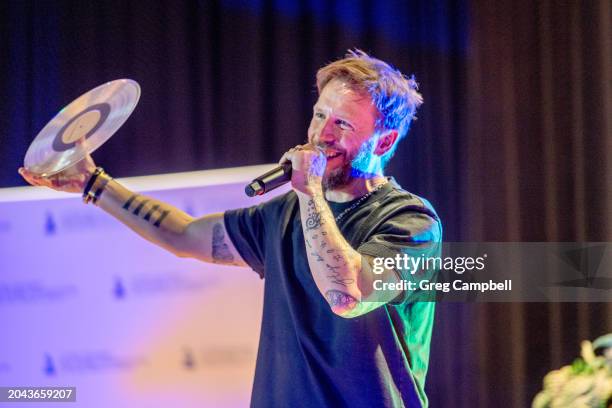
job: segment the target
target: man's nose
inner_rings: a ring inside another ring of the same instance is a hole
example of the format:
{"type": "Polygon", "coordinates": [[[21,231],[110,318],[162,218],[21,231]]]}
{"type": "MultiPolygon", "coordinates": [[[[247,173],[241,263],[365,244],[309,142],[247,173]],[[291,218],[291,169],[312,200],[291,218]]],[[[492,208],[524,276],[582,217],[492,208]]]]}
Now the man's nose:
{"type": "Polygon", "coordinates": [[[321,129],[317,136],[317,142],[332,145],[336,140],[336,136],[334,132],[333,124],[333,120],[330,118],[328,118],[321,129]]]}

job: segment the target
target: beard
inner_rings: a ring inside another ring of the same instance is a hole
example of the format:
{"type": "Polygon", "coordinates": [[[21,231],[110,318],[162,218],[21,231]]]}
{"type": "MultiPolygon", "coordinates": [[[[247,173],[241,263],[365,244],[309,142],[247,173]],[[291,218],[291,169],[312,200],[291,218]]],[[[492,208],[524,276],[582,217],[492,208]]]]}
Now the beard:
{"type": "Polygon", "coordinates": [[[345,156],[345,160],[341,166],[332,170],[325,174],[322,181],[324,190],[331,190],[348,185],[352,181],[357,178],[365,178],[368,174],[367,170],[369,167],[373,153],[374,140],[370,139],[361,146],[359,151],[350,156],[346,156],[346,152],[344,152],[345,156]]]}
{"type": "Polygon", "coordinates": [[[353,179],[352,174],[352,164],[350,160],[345,160],[342,166],[329,172],[330,173],[325,175],[322,181],[324,190],[330,190],[347,185],[353,179]]]}

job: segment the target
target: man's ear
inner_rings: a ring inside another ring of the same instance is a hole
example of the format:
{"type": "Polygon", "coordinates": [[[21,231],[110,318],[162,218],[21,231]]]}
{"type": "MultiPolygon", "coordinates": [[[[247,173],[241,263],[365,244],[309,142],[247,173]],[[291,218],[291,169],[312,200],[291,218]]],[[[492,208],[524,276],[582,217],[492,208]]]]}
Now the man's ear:
{"type": "Polygon", "coordinates": [[[377,143],[374,153],[378,155],[378,156],[382,156],[390,150],[394,145],[398,137],[398,130],[391,130],[387,131],[381,135],[377,143]]]}

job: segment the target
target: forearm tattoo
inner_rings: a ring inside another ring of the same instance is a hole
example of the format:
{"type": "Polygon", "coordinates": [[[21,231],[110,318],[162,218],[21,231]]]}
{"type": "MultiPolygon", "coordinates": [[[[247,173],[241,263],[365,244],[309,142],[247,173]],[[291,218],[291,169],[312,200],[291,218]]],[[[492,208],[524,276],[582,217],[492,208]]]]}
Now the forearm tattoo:
{"type": "MultiPolygon", "coordinates": [[[[306,213],[304,217],[304,232],[305,242],[311,262],[315,265],[313,271],[318,276],[325,277],[328,282],[346,288],[355,283],[355,279],[348,274],[347,264],[348,248],[343,247],[344,243],[338,241],[338,237],[333,234],[329,234],[329,227],[333,228],[333,215],[329,211],[325,213],[325,203],[323,197],[316,196],[309,199],[306,205],[306,213]]],[[[343,292],[335,290],[329,290],[326,296],[335,302],[346,301],[348,306],[352,305],[356,300],[343,292]]],[[[331,300],[329,305],[334,306],[331,300]]]]}
{"type": "Polygon", "coordinates": [[[346,287],[346,286],[351,284],[354,283],[354,279],[350,278],[342,278],[339,271],[341,267],[342,266],[337,266],[331,265],[328,263],[326,263],[326,267],[330,273],[330,275],[327,275],[333,283],[339,284],[346,287]]]}
{"type": "Polygon", "coordinates": [[[319,209],[320,207],[319,203],[316,202],[315,199],[310,199],[308,202],[308,212],[305,224],[307,230],[313,230],[321,227],[323,224],[321,217],[321,214],[319,209]]]}
{"type": "Polygon", "coordinates": [[[324,259],[319,253],[315,252],[311,252],[311,255],[316,258],[315,259],[316,262],[324,262],[324,259]]]}
{"type": "Polygon", "coordinates": [[[332,308],[336,307],[340,307],[346,310],[351,310],[355,308],[357,304],[357,300],[350,295],[344,292],[337,290],[330,290],[326,292],[325,296],[328,302],[332,308]]]}
{"type": "Polygon", "coordinates": [[[159,228],[164,219],[170,214],[170,210],[166,210],[160,209],[160,205],[158,204],[153,205],[148,211],[144,212],[143,209],[151,200],[136,194],[131,195],[122,207],[122,209],[142,218],[146,221],[153,224],[153,226],[159,228]]]}
{"type": "Polygon", "coordinates": [[[225,241],[225,235],[223,226],[219,222],[213,226],[212,245],[212,257],[214,262],[223,263],[231,263],[234,261],[234,257],[225,241]]]}

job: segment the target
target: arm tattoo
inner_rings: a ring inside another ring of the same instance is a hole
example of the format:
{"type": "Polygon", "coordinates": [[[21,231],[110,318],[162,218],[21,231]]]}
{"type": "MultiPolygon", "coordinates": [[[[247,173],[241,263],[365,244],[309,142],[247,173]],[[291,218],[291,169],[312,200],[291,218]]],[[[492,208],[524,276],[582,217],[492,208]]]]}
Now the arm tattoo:
{"type": "Polygon", "coordinates": [[[340,267],[341,266],[334,266],[327,263],[326,262],[326,266],[330,273],[330,275],[327,275],[331,280],[332,283],[334,283],[342,285],[346,287],[346,286],[351,284],[354,283],[354,279],[350,278],[342,278],[339,271],[340,267]]]}
{"type": "Polygon", "coordinates": [[[134,209],[133,214],[135,215],[139,215],[140,212],[146,203],[147,203],[151,200],[145,199],[134,209]]]}
{"type": "Polygon", "coordinates": [[[128,210],[131,204],[136,198],[139,195],[134,194],[125,202],[122,208],[125,210],[128,210]]]}
{"type": "Polygon", "coordinates": [[[335,254],[333,257],[333,259],[337,262],[343,261],[343,259],[342,255],[339,254],[335,254]]]}
{"type": "Polygon", "coordinates": [[[153,213],[158,210],[160,206],[158,205],[154,205],[147,213],[143,218],[144,220],[149,221],[153,213]]]}
{"type": "Polygon", "coordinates": [[[319,253],[315,252],[311,252],[311,255],[317,258],[315,260],[318,262],[324,262],[324,258],[322,257],[321,256],[319,253]]]}
{"type": "Polygon", "coordinates": [[[230,251],[229,246],[225,243],[225,239],[224,228],[220,223],[216,223],[213,228],[212,245],[212,256],[214,262],[225,263],[230,263],[234,261],[234,257],[230,251]]]}
{"type": "MultiPolygon", "coordinates": [[[[355,279],[351,277],[346,277],[346,272],[347,262],[344,256],[346,249],[342,248],[336,248],[330,244],[329,240],[328,231],[324,230],[326,222],[330,220],[323,210],[325,209],[326,205],[322,197],[316,196],[309,199],[306,204],[306,213],[304,219],[304,235],[305,241],[311,261],[321,265],[322,269],[321,273],[326,277],[328,282],[333,284],[340,285],[346,288],[355,283],[355,279]]],[[[333,295],[335,300],[342,292],[331,290],[326,293],[333,295]]]]}
{"type": "Polygon", "coordinates": [[[357,304],[357,300],[350,295],[341,291],[335,290],[330,290],[326,292],[325,296],[327,300],[331,307],[341,307],[346,309],[351,310],[355,308],[357,304]]]}
{"type": "Polygon", "coordinates": [[[314,200],[310,199],[308,203],[308,212],[305,225],[307,230],[311,230],[315,229],[320,228],[322,224],[321,215],[317,209],[314,200]]]}
{"type": "Polygon", "coordinates": [[[145,205],[151,201],[137,194],[131,195],[121,208],[124,210],[130,212],[137,216],[142,216],[143,219],[148,222],[153,223],[153,226],[159,228],[163,220],[167,217],[170,212],[169,210],[162,210],[158,204],[152,206],[144,215],[140,214],[145,205]],[[157,216],[156,218],[153,216],[157,216]]]}

